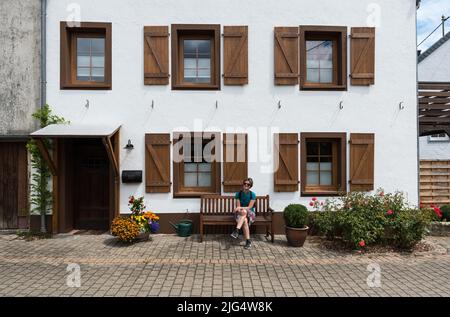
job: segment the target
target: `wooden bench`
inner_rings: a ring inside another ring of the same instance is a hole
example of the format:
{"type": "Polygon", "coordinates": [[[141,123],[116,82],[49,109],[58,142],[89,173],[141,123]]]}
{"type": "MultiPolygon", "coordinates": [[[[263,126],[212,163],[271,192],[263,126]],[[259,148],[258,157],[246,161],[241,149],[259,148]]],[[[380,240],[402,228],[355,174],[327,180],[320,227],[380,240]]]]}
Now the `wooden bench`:
{"type": "MultiPolygon", "coordinates": [[[[200,242],[204,241],[203,240],[204,225],[232,225],[236,224],[234,216],[234,210],[236,207],[236,200],[234,196],[208,195],[201,195],[200,220],[200,242]]],[[[255,207],[256,218],[252,226],[258,225],[262,225],[266,226],[266,239],[270,234],[272,243],[274,242],[273,223],[273,210],[269,205],[269,195],[265,196],[256,196],[255,207]]]]}

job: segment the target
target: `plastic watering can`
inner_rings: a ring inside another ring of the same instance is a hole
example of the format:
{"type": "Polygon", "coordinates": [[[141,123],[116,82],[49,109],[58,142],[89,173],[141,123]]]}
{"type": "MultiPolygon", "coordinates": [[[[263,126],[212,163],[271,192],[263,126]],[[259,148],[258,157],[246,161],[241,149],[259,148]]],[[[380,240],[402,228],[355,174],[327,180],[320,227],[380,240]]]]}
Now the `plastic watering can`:
{"type": "Polygon", "coordinates": [[[174,224],[171,222],[169,222],[175,229],[179,237],[187,237],[191,235],[192,233],[192,224],[193,226],[192,220],[186,219],[182,219],[178,224],[174,224]]]}

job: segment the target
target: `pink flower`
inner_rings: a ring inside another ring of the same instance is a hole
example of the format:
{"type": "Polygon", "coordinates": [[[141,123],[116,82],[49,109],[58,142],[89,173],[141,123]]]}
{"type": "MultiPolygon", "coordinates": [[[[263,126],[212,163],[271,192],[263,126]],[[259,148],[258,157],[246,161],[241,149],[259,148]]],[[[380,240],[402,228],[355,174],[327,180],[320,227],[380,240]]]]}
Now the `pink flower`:
{"type": "Polygon", "coordinates": [[[388,215],[392,215],[393,213],[393,211],[391,210],[389,210],[385,213],[388,215]]]}
{"type": "Polygon", "coordinates": [[[322,206],[325,204],[322,202],[319,204],[322,206]]]}
{"type": "Polygon", "coordinates": [[[365,246],[365,242],[366,241],[362,240],[359,242],[359,246],[362,247],[364,247],[365,246]]]}
{"type": "Polygon", "coordinates": [[[316,201],[317,199],[318,198],[314,197],[313,196],[312,201],[316,201]]]}
{"type": "Polygon", "coordinates": [[[314,206],[314,203],[312,201],[308,204],[311,206],[314,206]]]}
{"type": "Polygon", "coordinates": [[[384,196],[384,192],[382,190],[379,195],[382,197],[384,196]]]}

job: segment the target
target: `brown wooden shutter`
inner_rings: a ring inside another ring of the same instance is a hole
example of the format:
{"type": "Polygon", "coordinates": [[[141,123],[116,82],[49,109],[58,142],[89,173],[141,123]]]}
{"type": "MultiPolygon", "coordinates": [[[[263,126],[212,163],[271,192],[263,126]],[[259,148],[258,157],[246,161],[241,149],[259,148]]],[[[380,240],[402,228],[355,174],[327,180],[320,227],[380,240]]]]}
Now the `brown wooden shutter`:
{"type": "Polygon", "coordinates": [[[350,191],[368,191],[374,189],[374,134],[368,134],[352,133],[350,137],[350,191]]]}
{"type": "Polygon", "coordinates": [[[144,85],[165,85],[169,84],[169,75],[168,71],[169,67],[168,47],[169,43],[168,39],[169,35],[168,30],[168,26],[144,26],[144,85]]]}
{"type": "Polygon", "coordinates": [[[243,85],[248,84],[248,26],[224,26],[224,55],[224,85],[243,85]]]}
{"type": "Polygon", "coordinates": [[[299,181],[298,172],[299,161],[298,154],[298,133],[281,133],[274,135],[275,139],[275,163],[274,188],[275,192],[293,192],[298,191],[298,185],[299,181]]]}
{"type": "Polygon", "coordinates": [[[275,37],[274,52],[275,62],[274,60],[275,81],[275,85],[294,85],[298,84],[299,76],[299,50],[298,27],[275,27],[274,32],[275,37]]]}
{"type": "Polygon", "coordinates": [[[371,27],[360,27],[358,28],[351,28],[351,72],[350,76],[352,85],[373,85],[375,81],[375,28],[371,27]]]}
{"type": "Polygon", "coordinates": [[[247,134],[233,134],[224,134],[223,147],[223,162],[224,179],[223,184],[224,192],[238,192],[242,187],[242,181],[248,177],[248,173],[247,134]]]}
{"type": "Polygon", "coordinates": [[[146,193],[163,193],[170,192],[170,134],[146,134],[145,139],[146,153],[145,157],[146,193]]]}

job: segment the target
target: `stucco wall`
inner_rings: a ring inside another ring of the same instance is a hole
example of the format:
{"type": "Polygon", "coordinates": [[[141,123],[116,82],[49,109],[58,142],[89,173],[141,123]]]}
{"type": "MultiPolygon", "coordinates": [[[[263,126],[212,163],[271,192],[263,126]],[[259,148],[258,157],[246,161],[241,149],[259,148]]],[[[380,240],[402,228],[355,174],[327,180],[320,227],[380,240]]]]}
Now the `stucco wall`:
{"type": "Polygon", "coordinates": [[[420,143],[420,159],[435,160],[450,160],[450,141],[429,141],[429,136],[419,137],[420,143]]]}
{"type": "Polygon", "coordinates": [[[31,115],[38,109],[40,102],[40,24],[40,0],[0,0],[0,135],[26,135],[34,130],[36,126],[31,115]]]}
{"type": "Polygon", "coordinates": [[[418,75],[419,81],[450,82],[450,39],[441,46],[430,55],[418,64],[418,75]]]}
{"type": "MultiPolygon", "coordinates": [[[[307,204],[311,198],[300,197],[300,193],[273,193],[273,153],[263,145],[273,143],[272,132],[347,132],[347,139],[353,131],[375,133],[375,188],[382,187],[387,191],[404,190],[412,203],[417,203],[417,168],[415,2],[410,0],[349,0],[343,1],[325,0],[309,1],[287,0],[214,0],[160,0],[146,1],[124,0],[79,0],[81,21],[112,22],[112,91],[59,90],[60,21],[67,20],[71,13],[66,10],[72,1],[50,0],[48,8],[47,70],[48,74],[47,98],[55,112],[73,122],[91,124],[121,122],[121,148],[130,138],[136,148],[131,151],[121,150],[120,169],[144,169],[144,134],[154,132],[171,132],[183,129],[199,131],[208,130],[225,132],[229,128],[250,127],[259,134],[249,133],[249,149],[258,144],[258,151],[249,153],[251,158],[257,156],[257,162],[249,163],[249,174],[255,181],[254,191],[258,194],[270,194],[273,207],[280,211],[289,203],[298,202],[307,204]],[[169,25],[174,23],[211,23],[225,25],[249,25],[249,84],[243,87],[221,86],[221,91],[172,91],[170,86],[143,86],[143,25],[169,25]],[[300,91],[298,86],[283,87],[274,85],[273,74],[273,26],[324,25],[336,25],[349,26],[371,26],[371,21],[378,21],[376,33],[376,84],[369,87],[348,86],[348,91],[300,91]],[[405,106],[402,111],[398,105],[402,100],[405,106]],[[85,106],[87,98],[91,102],[88,110],[85,106]],[[278,109],[277,103],[281,100],[282,108],[278,109]],[[339,110],[340,100],[345,108],[339,110]]],[[[147,204],[153,210],[163,212],[198,212],[199,199],[173,199],[171,194],[145,194],[147,204]]],[[[145,183],[137,185],[121,185],[121,212],[127,212],[127,197],[132,194],[141,195],[145,193],[145,183]]]]}

